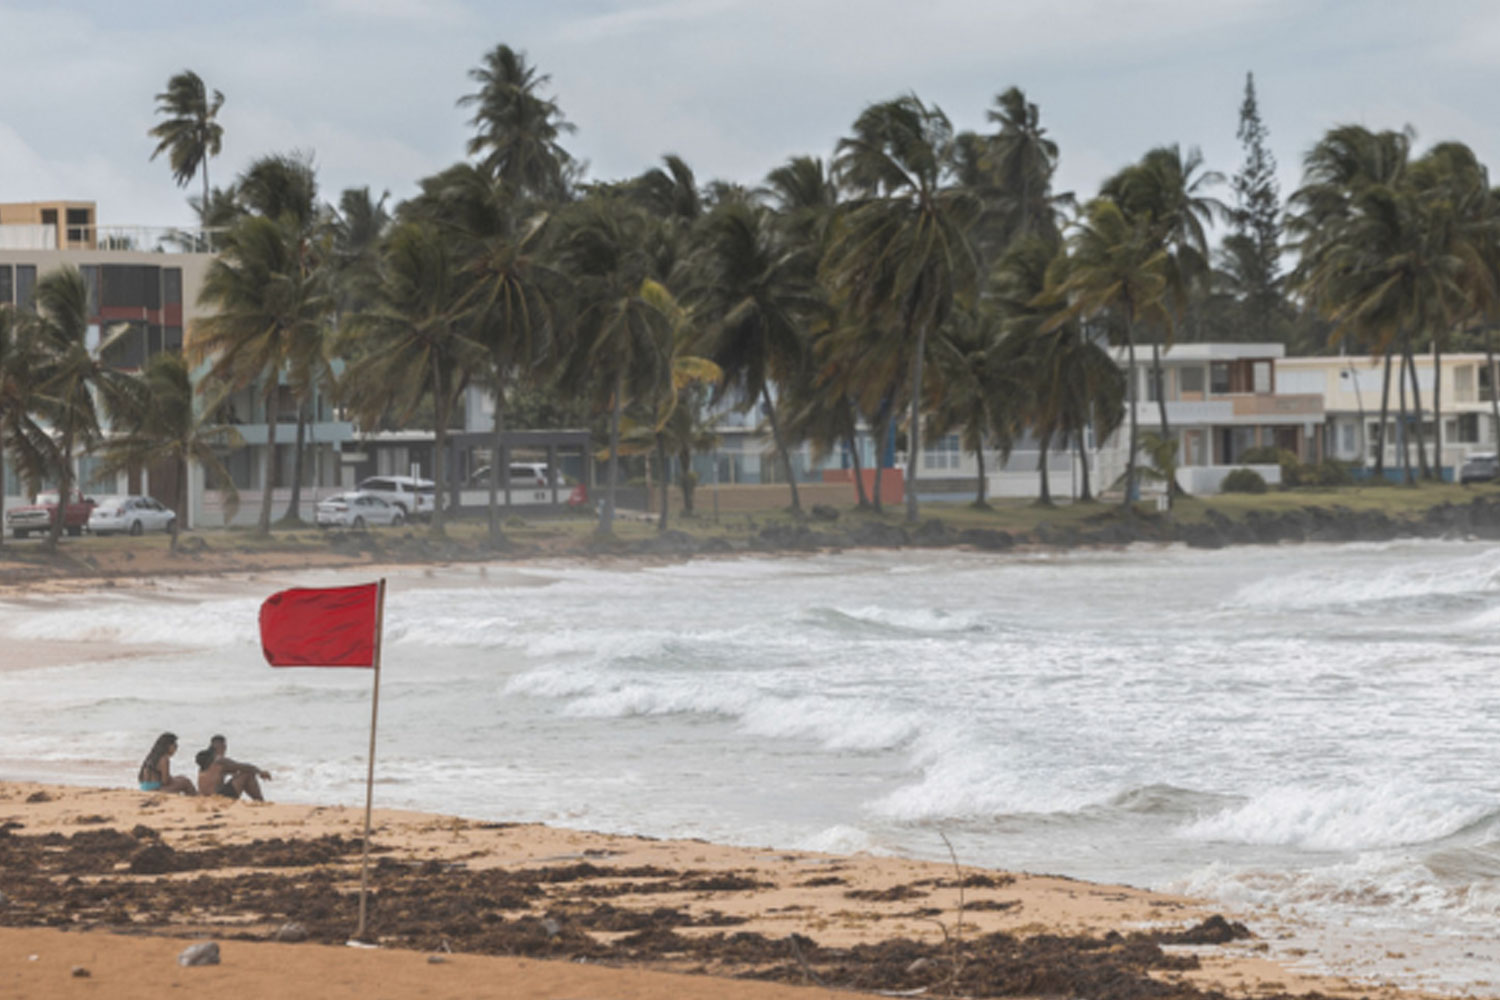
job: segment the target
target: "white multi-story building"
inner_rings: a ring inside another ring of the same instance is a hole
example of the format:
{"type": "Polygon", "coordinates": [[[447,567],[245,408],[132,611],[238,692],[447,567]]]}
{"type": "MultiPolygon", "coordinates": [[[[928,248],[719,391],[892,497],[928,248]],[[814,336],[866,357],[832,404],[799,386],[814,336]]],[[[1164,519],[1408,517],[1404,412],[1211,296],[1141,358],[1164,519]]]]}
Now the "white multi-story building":
{"type": "Polygon", "coordinates": [[[1430,353],[1413,358],[1423,411],[1418,415],[1408,374],[1406,378],[1407,420],[1403,427],[1399,417],[1400,384],[1396,381],[1402,370],[1398,359],[1392,364],[1385,435],[1380,434],[1380,415],[1385,384],[1385,360],[1372,355],[1285,358],[1280,367],[1282,383],[1296,391],[1322,395],[1326,417],[1323,433],[1325,453],[1331,458],[1372,470],[1384,441],[1384,467],[1387,477],[1399,476],[1403,437],[1411,448],[1411,462],[1416,466],[1416,432],[1419,425],[1430,460],[1438,455],[1444,478],[1452,480],[1470,455],[1497,452],[1495,404],[1497,380],[1483,353],[1457,353],[1442,356],[1441,428],[1434,424],[1435,367],[1430,353]]]}
{"type": "MultiPolygon", "coordinates": [[[[197,302],[212,258],[209,237],[200,231],[138,226],[100,227],[93,202],[0,203],[0,305],[31,309],[37,282],[49,272],[71,265],[81,273],[89,292],[89,339],[97,347],[105,331],[126,327],[126,334],[113,342],[103,360],[125,371],[139,370],[151,356],[163,351],[181,351],[192,338],[194,324],[208,314],[197,302]]],[[[225,409],[244,443],[224,458],[240,494],[240,521],[253,520],[260,503],[267,436],[262,393],[247,388],[231,397],[225,409]]],[[[314,400],[304,456],[304,516],[310,516],[318,486],[339,484],[340,445],[351,437],[351,425],[335,417],[324,400],[314,400]]],[[[172,507],[177,504],[177,469],[169,461],[112,478],[98,475],[99,460],[82,454],[75,459],[79,484],[88,493],[145,493],[172,507]]],[[[206,490],[201,468],[189,467],[189,512],[178,512],[186,526],[223,523],[219,491],[206,490]]],[[[283,385],[277,445],[278,483],[290,484],[294,460],[297,408],[283,385]]],[[[0,487],[0,507],[30,501],[9,462],[0,487]]],[[[291,491],[284,485],[276,490],[281,510],[291,491]]]]}

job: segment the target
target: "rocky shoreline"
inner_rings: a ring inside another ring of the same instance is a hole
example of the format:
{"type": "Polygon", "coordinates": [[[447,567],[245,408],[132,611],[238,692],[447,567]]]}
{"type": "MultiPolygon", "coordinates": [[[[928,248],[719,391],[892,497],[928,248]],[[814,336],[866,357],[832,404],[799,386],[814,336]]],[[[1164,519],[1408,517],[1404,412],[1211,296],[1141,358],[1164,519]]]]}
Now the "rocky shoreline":
{"type": "MultiPolygon", "coordinates": [[[[1210,507],[1201,520],[1179,520],[1170,513],[1148,514],[1108,509],[1080,524],[1056,525],[1044,521],[1029,533],[981,528],[958,529],[935,517],[914,528],[877,522],[863,522],[844,528],[826,513],[799,525],[774,524],[762,528],[749,539],[748,550],[809,552],[852,548],[959,547],[998,552],[1023,547],[1070,549],[1084,547],[1115,547],[1138,543],[1182,543],[1194,548],[1217,549],[1235,545],[1297,543],[1380,542],[1404,538],[1471,538],[1500,539],[1500,498],[1478,497],[1465,504],[1440,503],[1413,518],[1397,517],[1380,510],[1356,510],[1349,507],[1310,505],[1286,511],[1251,511],[1238,521],[1210,507]]],[[[632,543],[592,543],[592,552],[684,556],[742,551],[723,539],[701,540],[686,532],[670,530],[657,537],[632,543]]]]}

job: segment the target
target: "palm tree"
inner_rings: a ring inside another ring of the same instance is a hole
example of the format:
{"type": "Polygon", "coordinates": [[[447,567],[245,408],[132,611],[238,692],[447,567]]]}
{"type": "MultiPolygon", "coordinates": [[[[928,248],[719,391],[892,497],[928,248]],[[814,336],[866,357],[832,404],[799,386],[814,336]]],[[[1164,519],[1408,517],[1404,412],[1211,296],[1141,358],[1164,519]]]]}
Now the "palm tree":
{"type": "Polygon", "coordinates": [[[480,89],[459,99],[458,106],[475,108],[470,123],[477,131],[468,144],[468,154],[482,156],[481,166],[491,177],[503,181],[509,189],[523,196],[550,201],[563,201],[568,194],[575,161],[559,143],[560,135],[573,131],[556,102],[541,96],[539,92],[551,79],[528,64],[525,55],[501,43],[484,56],[483,65],[468,72],[480,89]]]}
{"type": "Polygon", "coordinates": [[[1051,184],[1059,158],[1058,146],[1045,134],[1037,105],[1028,101],[1020,88],[1012,87],[995,97],[994,106],[987,114],[989,120],[1000,127],[998,133],[989,140],[983,165],[994,180],[1003,200],[1005,245],[1020,237],[1035,236],[1054,242],[1060,239],[1057,208],[1059,201],[1071,205],[1071,194],[1056,198],[1052,195],[1051,184]]]}
{"type": "Polygon", "coordinates": [[[90,450],[100,439],[102,432],[100,403],[108,404],[135,389],[133,377],[102,361],[102,356],[117,338],[130,331],[124,324],[117,328],[93,351],[87,343],[89,324],[88,291],[82,275],[73,266],[49,272],[36,286],[37,313],[32,320],[39,365],[29,373],[39,386],[39,410],[57,436],[56,466],[59,482],[59,512],[52,522],[48,545],[55,550],[64,525],[63,508],[70,500],[75,483],[74,466],[75,450],[90,450]]]}
{"type": "Polygon", "coordinates": [[[920,462],[923,372],[928,339],[944,322],[958,300],[973,294],[978,283],[977,262],[965,231],[980,206],[970,191],[950,183],[953,159],[953,130],[942,110],[911,95],[867,108],[854,123],[852,135],[839,141],[836,168],[841,184],[858,193],[824,264],[836,300],[862,323],[887,329],[911,345],[906,520],[914,523],[919,517],[917,470],[920,462]]]}
{"type": "Polygon", "coordinates": [[[28,315],[18,312],[8,305],[0,304],[0,497],[3,497],[7,453],[14,458],[17,475],[33,492],[59,462],[56,443],[38,418],[42,403],[35,376],[44,362],[28,315]]]}
{"type": "Polygon", "coordinates": [[[720,206],[703,221],[694,265],[690,301],[697,317],[706,325],[701,350],[725,372],[719,392],[735,391],[742,408],[759,406],[770,424],[774,442],[789,485],[792,511],[801,513],[796,474],[789,453],[789,445],[771,388],[773,383],[784,388],[799,376],[806,359],[805,325],[823,312],[823,301],[814,282],[802,247],[784,242],[769,211],[743,202],[730,202],[720,206]]]}
{"type": "MultiPolygon", "coordinates": [[[[1208,187],[1224,182],[1219,172],[1203,170],[1202,152],[1193,147],[1185,156],[1176,144],[1153,148],[1138,162],[1106,181],[1102,193],[1118,203],[1126,216],[1147,226],[1158,246],[1165,251],[1168,306],[1175,322],[1161,325],[1160,336],[1152,340],[1152,381],[1157,401],[1161,438],[1171,438],[1166,405],[1166,390],[1161,363],[1161,348],[1170,347],[1172,331],[1189,307],[1193,290],[1204,286],[1211,273],[1206,227],[1215,219],[1229,217],[1227,206],[1205,192],[1208,187]]],[[[1180,491],[1175,479],[1166,484],[1169,500],[1180,491]]]]}
{"type": "Polygon", "coordinates": [[[169,460],[177,470],[175,506],[176,518],[170,523],[171,549],[175,553],[189,503],[188,474],[191,462],[203,466],[210,482],[225,488],[226,510],[232,512],[238,506],[238,492],[219,454],[242,444],[241,436],[231,427],[214,424],[213,416],[223,398],[223,389],[213,392],[200,408],[195,405],[195,391],[185,359],[179,354],[164,352],[149,358],[135,391],[117,396],[110,409],[113,433],[103,445],[103,473],[110,474],[169,460]]]}
{"type": "Polygon", "coordinates": [[[321,340],[328,303],[322,272],[310,267],[303,251],[302,236],[293,219],[251,215],[241,218],[225,237],[225,250],[210,263],[199,299],[215,311],[200,322],[191,343],[194,362],[211,361],[208,378],[240,390],[258,384],[265,404],[267,431],[258,532],[269,534],[276,473],[276,434],[280,413],[280,383],[288,365],[309,341],[321,340]]]}
{"type": "Polygon", "coordinates": [[[975,455],[978,461],[976,497],[973,506],[987,509],[987,474],[984,455],[987,443],[995,440],[1003,457],[1008,456],[1013,439],[1009,433],[1008,413],[1016,409],[1018,386],[1009,384],[1005,367],[999,361],[1003,338],[1002,316],[992,307],[983,305],[954,313],[933,341],[933,375],[940,391],[933,393],[936,403],[928,417],[928,431],[937,438],[957,428],[962,449],[975,455]]]}
{"type": "Polygon", "coordinates": [[[1064,306],[1040,326],[1044,333],[1072,319],[1115,312],[1122,324],[1127,354],[1127,410],[1130,423],[1123,503],[1128,507],[1136,498],[1136,471],[1139,442],[1137,394],[1139,379],[1135,356],[1135,327],[1141,321],[1171,322],[1163,301],[1167,287],[1167,256],[1145,220],[1130,220],[1114,200],[1099,197],[1085,206],[1083,217],[1068,237],[1069,253],[1045,297],[1064,306]]]}
{"type": "MultiPolygon", "coordinates": [[[[461,265],[469,282],[467,303],[473,338],[487,350],[488,376],[494,392],[494,414],[489,485],[489,539],[492,547],[502,544],[498,506],[501,483],[507,389],[514,381],[533,382],[560,353],[560,309],[568,285],[564,276],[543,259],[541,251],[550,216],[543,211],[529,218],[513,219],[502,213],[503,225],[493,232],[472,234],[461,265]]],[[[506,505],[510,503],[508,474],[504,486],[506,505]]]]}
{"type": "Polygon", "coordinates": [[[649,250],[653,221],[642,210],[612,192],[598,192],[566,210],[561,220],[556,252],[557,266],[574,281],[572,328],[573,345],[562,379],[565,386],[610,408],[610,452],[605,501],[599,528],[601,534],[612,534],[620,447],[620,425],[626,399],[651,399],[670,383],[675,301],[665,287],[651,277],[654,265],[649,250]]]}
{"type": "Polygon", "coordinates": [[[373,426],[393,405],[401,420],[408,420],[425,398],[432,399],[434,417],[433,478],[437,492],[430,529],[432,537],[445,536],[444,495],[449,486],[446,464],[447,436],[455,403],[484,358],[479,345],[461,334],[464,284],[451,240],[429,222],[412,221],[396,225],[384,242],[380,283],[370,306],[351,318],[343,339],[358,342],[362,355],[349,366],[344,379],[344,395],[361,425],[373,426]]]}
{"type": "MultiPolygon", "coordinates": [[[[1379,426],[1380,430],[1375,475],[1383,476],[1389,406],[1392,351],[1401,344],[1404,318],[1393,296],[1378,296],[1376,300],[1359,294],[1358,284],[1368,276],[1362,256],[1364,249],[1353,232],[1371,212],[1393,218],[1382,206],[1392,206],[1392,194],[1402,186],[1413,138],[1411,130],[1375,132],[1354,124],[1332,127],[1304,158],[1304,183],[1290,198],[1287,231],[1300,260],[1289,281],[1310,306],[1333,321],[1330,337],[1334,343],[1351,333],[1369,352],[1386,357],[1379,426]]],[[[1407,437],[1404,405],[1400,412],[1403,442],[1407,437]]]]}
{"type": "Polygon", "coordinates": [[[167,151],[174,178],[179,187],[185,187],[197,173],[201,173],[203,186],[203,224],[208,225],[206,210],[210,203],[208,160],[221,152],[223,129],[215,118],[224,101],[222,93],[215,89],[210,96],[202,79],[193,71],[185,70],[169,78],[166,91],[156,95],[157,114],[166,118],[147,133],[159,142],[151,156],[152,160],[167,151]]]}

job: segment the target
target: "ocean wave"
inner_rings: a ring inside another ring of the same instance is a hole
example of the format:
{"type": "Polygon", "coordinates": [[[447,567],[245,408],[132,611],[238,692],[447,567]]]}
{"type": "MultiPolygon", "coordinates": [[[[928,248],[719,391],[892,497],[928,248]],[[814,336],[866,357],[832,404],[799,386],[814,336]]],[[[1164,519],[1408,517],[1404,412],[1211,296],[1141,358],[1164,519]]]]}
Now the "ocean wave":
{"type": "Polygon", "coordinates": [[[938,608],[907,607],[901,608],[870,605],[854,608],[820,607],[809,609],[803,618],[812,624],[843,633],[886,635],[891,636],[994,632],[995,628],[992,614],[975,610],[949,610],[938,608]]]}
{"type": "Polygon", "coordinates": [[[1363,567],[1351,565],[1336,571],[1314,571],[1267,577],[1239,589],[1221,606],[1220,611],[1243,609],[1287,610],[1349,607],[1427,600],[1433,604],[1456,598],[1480,599],[1500,592],[1500,548],[1490,548],[1476,555],[1444,559],[1425,559],[1421,562],[1387,565],[1374,572],[1363,571],[1363,567]]]}
{"type": "Polygon", "coordinates": [[[260,601],[238,599],[191,604],[147,600],[101,603],[90,602],[87,606],[69,606],[35,611],[9,625],[7,632],[19,639],[70,642],[95,642],[188,648],[220,648],[259,643],[257,617],[260,601]]]}
{"type": "Polygon", "coordinates": [[[757,684],[753,676],[707,671],[688,676],[587,669],[533,670],[514,677],[505,685],[504,692],[564,701],[562,712],[567,717],[603,719],[688,714],[711,715],[737,721],[743,734],[764,739],[805,739],[832,751],[877,751],[897,748],[912,741],[937,721],[922,714],[896,710],[858,697],[842,698],[812,694],[800,695],[776,688],[786,686],[786,675],[765,676],[765,685],[757,684]]]}
{"type": "Polygon", "coordinates": [[[1316,851],[1351,851],[1426,843],[1442,839],[1486,816],[1494,804],[1476,801],[1472,796],[1458,796],[1433,787],[1389,783],[1384,785],[1283,786],[1255,795],[1249,800],[1183,825],[1176,831],[1179,837],[1191,840],[1294,847],[1316,851]]]}

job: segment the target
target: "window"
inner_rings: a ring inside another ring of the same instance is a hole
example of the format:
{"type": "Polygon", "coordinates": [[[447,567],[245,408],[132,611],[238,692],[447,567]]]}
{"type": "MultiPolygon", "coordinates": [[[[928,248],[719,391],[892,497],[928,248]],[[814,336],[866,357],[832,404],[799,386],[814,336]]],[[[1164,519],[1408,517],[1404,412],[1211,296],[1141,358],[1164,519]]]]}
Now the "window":
{"type": "Polygon", "coordinates": [[[78,268],[87,290],[87,315],[91,320],[100,316],[100,269],[98,265],[83,265],[78,268]]]}
{"type": "Polygon", "coordinates": [[[37,276],[36,265],[16,265],[15,272],[15,297],[14,302],[18,309],[34,309],[34,294],[37,276]]]}
{"type": "Polygon", "coordinates": [[[10,265],[0,265],[0,305],[12,304],[13,300],[13,271],[10,265]]]}
{"type": "Polygon", "coordinates": [[[1457,435],[1456,440],[1460,443],[1471,444],[1479,442],[1479,415],[1472,413],[1458,414],[1457,423],[1457,435]]]}
{"type": "Polygon", "coordinates": [[[1341,426],[1340,431],[1340,437],[1339,454],[1348,454],[1355,451],[1355,435],[1356,427],[1351,424],[1346,424],[1341,426]]]}
{"type": "Polygon", "coordinates": [[[1256,361],[1252,363],[1253,383],[1253,392],[1257,394],[1267,394],[1272,392],[1272,370],[1270,361],[1256,361]]]}
{"type": "Polygon", "coordinates": [[[72,243],[81,243],[87,241],[90,237],[89,229],[92,223],[90,209],[68,208],[65,215],[67,226],[67,242],[72,243]]]}
{"type": "Polygon", "coordinates": [[[1210,380],[1211,392],[1216,395],[1230,393],[1231,382],[1230,365],[1226,362],[1213,362],[1210,367],[1210,380]]]}
{"type": "Polygon", "coordinates": [[[1155,402],[1162,398],[1162,388],[1167,374],[1164,369],[1160,371],[1148,368],[1146,372],[1147,392],[1147,402],[1155,402]]]}
{"type": "Polygon", "coordinates": [[[162,297],[165,307],[182,306],[182,272],[180,268],[164,268],[161,273],[162,277],[162,297]]]}
{"type": "Polygon", "coordinates": [[[1205,376],[1204,369],[1200,366],[1191,366],[1178,369],[1179,388],[1182,393],[1200,393],[1204,391],[1205,376]]]}
{"type": "Polygon", "coordinates": [[[923,463],[924,468],[933,469],[958,469],[960,459],[960,446],[957,434],[950,434],[930,443],[924,450],[923,463]]]}

